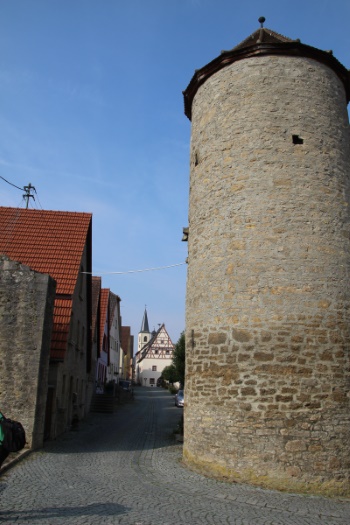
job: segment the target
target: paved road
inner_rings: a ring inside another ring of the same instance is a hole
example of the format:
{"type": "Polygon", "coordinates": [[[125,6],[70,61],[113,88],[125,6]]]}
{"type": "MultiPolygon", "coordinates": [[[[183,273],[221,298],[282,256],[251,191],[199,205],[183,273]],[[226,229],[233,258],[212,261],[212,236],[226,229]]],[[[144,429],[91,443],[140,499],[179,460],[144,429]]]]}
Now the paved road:
{"type": "Polygon", "coordinates": [[[8,525],[25,523],[29,525],[102,525],[107,524],[138,525],[350,525],[350,503],[322,498],[283,494],[242,485],[226,483],[208,479],[190,471],[181,465],[181,445],[175,441],[172,434],[181,414],[181,409],[175,407],[171,396],[162,389],[136,388],[134,402],[121,406],[115,415],[91,415],[76,432],[69,432],[55,442],[50,443],[42,450],[31,454],[0,477],[0,522],[8,525]]]}

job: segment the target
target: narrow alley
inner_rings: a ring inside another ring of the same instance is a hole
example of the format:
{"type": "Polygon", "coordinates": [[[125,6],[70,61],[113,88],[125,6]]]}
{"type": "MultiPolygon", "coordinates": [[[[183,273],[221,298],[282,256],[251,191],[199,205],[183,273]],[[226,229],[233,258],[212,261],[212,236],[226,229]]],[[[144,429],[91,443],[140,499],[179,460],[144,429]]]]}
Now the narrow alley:
{"type": "Polygon", "coordinates": [[[174,406],[173,397],[162,388],[135,388],[135,401],[121,406],[114,415],[93,414],[75,431],[69,432],[54,442],[47,443],[44,449],[32,453],[0,475],[0,522],[5,524],[54,525],[176,525],[285,525],[348,525],[350,521],[350,502],[323,498],[280,493],[237,484],[231,484],[206,478],[187,469],[181,463],[181,446],[173,435],[183,410],[174,406]]]}

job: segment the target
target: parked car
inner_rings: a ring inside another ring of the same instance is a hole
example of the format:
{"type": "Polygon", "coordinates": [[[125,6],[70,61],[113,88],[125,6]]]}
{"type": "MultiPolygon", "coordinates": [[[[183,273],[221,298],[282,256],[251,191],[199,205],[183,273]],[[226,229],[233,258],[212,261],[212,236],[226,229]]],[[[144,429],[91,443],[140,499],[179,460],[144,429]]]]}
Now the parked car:
{"type": "Polygon", "coordinates": [[[176,393],[175,398],[175,406],[179,407],[183,407],[184,405],[184,392],[183,390],[180,390],[176,393]]]}
{"type": "Polygon", "coordinates": [[[131,381],[124,380],[120,380],[119,383],[119,387],[126,391],[130,392],[131,390],[131,381]]]}

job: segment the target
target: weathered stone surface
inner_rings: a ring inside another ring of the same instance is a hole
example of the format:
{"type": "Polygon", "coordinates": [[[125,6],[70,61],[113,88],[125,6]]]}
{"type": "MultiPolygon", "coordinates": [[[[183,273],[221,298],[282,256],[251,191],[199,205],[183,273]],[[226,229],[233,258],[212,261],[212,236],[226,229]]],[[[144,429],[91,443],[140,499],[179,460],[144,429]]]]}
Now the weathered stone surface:
{"type": "Polygon", "coordinates": [[[208,343],[211,344],[221,344],[225,343],[226,339],[226,334],[224,333],[210,333],[208,337],[208,343]]]}
{"type": "Polygon", "coordinates": [[[28,446],[34,448],[42,446],[44,437],[44,428],[49,369],[50,347],[56,282],[48,275],[39,273],[19,263],[8,259],[4,256],[0,256],[0,401],[0,409],[8,417],[21,421],[25,429],[28,446]]]}
{"type": "Polygon", "coordinates": [[[194,348],[187,347],[187,367],[184,453],[187,462],[199,464],[214,473],[222,468],[249,482],[251,472],[269,472],[271,487],[280,478],[319,486],[321,476],[324,483],[349,480],[350,434],[349,378],[350,332],[350,299],[348,279],[350,272],[349,203],[350,136],[344,86],[333,70],[309,58],[273,55],[239,60],[213,74],[198,88],[192,104],[191,158],[186,329],[188,342],[194,330],[194,348]],[[293,135],[302,138],[303,144],[294,144],[293,135]]]}

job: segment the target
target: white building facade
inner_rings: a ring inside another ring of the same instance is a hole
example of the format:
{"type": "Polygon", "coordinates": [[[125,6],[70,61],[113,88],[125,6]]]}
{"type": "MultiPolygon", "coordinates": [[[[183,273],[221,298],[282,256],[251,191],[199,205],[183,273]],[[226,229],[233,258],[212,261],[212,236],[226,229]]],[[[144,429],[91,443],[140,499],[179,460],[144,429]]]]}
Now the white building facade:
{"type": "Polygon", "coordinates": [[[147,316],[147,311],[145,310],[144,316],[138,338],[138,351],[135,356],[135,372],[136,382],[142,386],[146,386],[153,387],[157,385],[157,381],[161,376],[164,368],[171,365],[173,356],[174,346],[166,329],[163,323],[158,330],[150,333],[147,316]]]}

